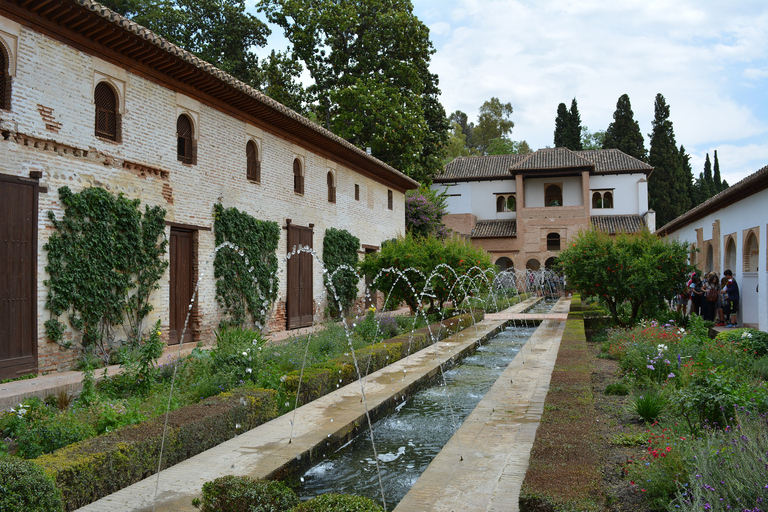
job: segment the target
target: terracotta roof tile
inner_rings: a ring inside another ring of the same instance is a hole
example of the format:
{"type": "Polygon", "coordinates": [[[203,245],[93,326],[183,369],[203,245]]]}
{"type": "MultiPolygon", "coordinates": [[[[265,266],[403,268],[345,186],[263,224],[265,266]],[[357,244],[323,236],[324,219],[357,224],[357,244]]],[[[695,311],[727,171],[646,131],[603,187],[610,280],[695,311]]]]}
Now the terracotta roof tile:
{"type": "Polygon", "coordinates": [[[518,171],[571,168],[592,167],[594,163],[581,157],[578,153],[565,148],[545,148],[528,155],[528,157],[512,165],[511,171],[518,171]]]}
{"type": "Polygon", "coordinates": [[[516,237],[516,220],[479,220],[472,231],[471,238],[487,238],[510,237],[516,237]]]}
{"type": "Polygon", "coordinates": [[[511,177],[509,169],[514,164],[528,157],[530,154],[513,154],[511,155],[498,155],[480,156],[458,157],[446,165],[442,173],[436,177],[434,181],[441,182],[459,180],[477,180],[498,178],[502,179],[511,177]]]}
{"type": "Polygon", "coordinates": [[[608,149],[604,150],[589,150],[576,152],[579,156],[591,162],[594,166],[594,174],[607,174],[621,172],[641,172],[648,173],[652,171],[653,167],[617,149],[608,149]]]}
{"type": "Polygon", "coordinates": [[[640,231],[646,227],[640,215],[615,215],[613,216],[591,216],[591,225],[600,231],[613,235],[621,232],[630,233],[635,233],[640,231]]]}

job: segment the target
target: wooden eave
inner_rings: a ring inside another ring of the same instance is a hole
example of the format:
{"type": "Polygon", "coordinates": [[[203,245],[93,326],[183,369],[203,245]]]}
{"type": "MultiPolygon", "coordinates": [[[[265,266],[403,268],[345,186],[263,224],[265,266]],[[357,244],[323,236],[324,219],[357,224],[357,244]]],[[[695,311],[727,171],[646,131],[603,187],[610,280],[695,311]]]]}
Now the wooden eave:
{"type": "Polygon", "coordinates": [[[567,176],[580,175],[584,172],[590,172],[591,175],[594,167],[590,166],[583,167],[552,168],[536,169],[528,169],[520,170],[514,169],[510,171],[512,176],[520,175],[526,178],[549,177],[567,176]]]}
{"type": "Polygon", "coordinates": [[[213,66],[198,61],[206,70],[188,61],[191,55],[163,40],[152,42],[127,29],[128,19],[112,21],[73,0],[3,0],[0,4],[0,14],[79,50],[115,64],[167,88],[185,94],[229,115],[257,126],[341,164],[401,192],[417,188],[418,183],[339,138],[328,134],[298,114],[270,99],[261,99],[248,87],[225,74],[213,66]]]}

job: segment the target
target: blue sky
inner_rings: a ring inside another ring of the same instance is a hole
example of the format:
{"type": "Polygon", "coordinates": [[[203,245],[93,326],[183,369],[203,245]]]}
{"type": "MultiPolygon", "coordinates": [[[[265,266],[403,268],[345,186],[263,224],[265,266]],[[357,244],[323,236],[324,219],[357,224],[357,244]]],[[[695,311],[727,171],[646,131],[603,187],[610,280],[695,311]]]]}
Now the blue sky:
{"type": "MultiPolygon", "coordinates": [[[[662,92],[669,105],[678,145],[683,144],[690,155],[695,177],[703,170],[705,154],[717,150],[722,175],[731,185],[768,164],[768,3],[764,0],[523,0],[413,0],[415,14],[428,26],[435,50],[430,69],[439,76],[442,102],[447,114],[460,109],[475,120],[480,104],[494,96],[514,106],[512,140],[526,140],[534,150],[552,144],[557,104],[577,99],[583,125],[593,131],[606,129],[611,120],[619,95],[629,94],[635,116],[648,144],[655,95],[662,92]]],[[[285,49],[279,27],[270,41],[272,48],[285,49]]]]}

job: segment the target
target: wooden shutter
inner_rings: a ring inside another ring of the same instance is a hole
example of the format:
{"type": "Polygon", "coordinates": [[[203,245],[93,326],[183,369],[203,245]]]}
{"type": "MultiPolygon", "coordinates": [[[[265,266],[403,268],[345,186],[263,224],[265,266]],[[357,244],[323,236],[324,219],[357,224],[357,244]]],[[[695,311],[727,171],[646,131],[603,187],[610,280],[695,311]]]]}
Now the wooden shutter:
{"type": "Polygon", "coordinates": [[[197,151],[196,145],[194,140],[192,124],[190,120],[186,115],[183,114],[179,116],[177,123],[177,159],[183,163],[190,164],[195,164],[197,159],[196,157],[197,151]]]}
{"type": "Polygon", "coordinates": [[[10,62],[4,50],[0,44],[0,109],[10,110],[11,98],[11,78],[9,71],[10,62]]]}
{"type": "Polygon", "coordinates": [[[118,141],[118,104],[116,95],[110,86],[103,82],[96,85],[94,92],[95,116],[95,136],[113,141],[118,141]]]}
{"type": "Polygon", "coordinates": [[[253,141],[248,141],[246,148],[247,170],[247,179],[254,181],[260,182],[260,162],[258,156],[258,149],[256,145],[253,141]]]}

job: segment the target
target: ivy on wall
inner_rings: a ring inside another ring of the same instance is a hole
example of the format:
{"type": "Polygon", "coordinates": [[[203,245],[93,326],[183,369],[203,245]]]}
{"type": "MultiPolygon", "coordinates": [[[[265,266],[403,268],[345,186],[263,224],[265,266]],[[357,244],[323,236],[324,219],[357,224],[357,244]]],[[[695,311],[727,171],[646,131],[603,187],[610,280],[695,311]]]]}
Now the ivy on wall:
{"type": "Polygon", "coordinates": [[[328,227],[325,232],[323,243],[323,263],[327,272],[323,275],[328,295],[330,312],[334,316],[340,315],[339,303],[343,312],[348,312],[356,297],[359,278],[356,271],[358,260],[357,252],[360,246],[360,240],[347,231],[328,227]]]}
{"type": "Polygon", "coordinates": [[[214,206],[214,220],[215,242],[218,247],[227,241],[231,244],[219,248],[214,259],[214,271],[216,279],[216,297],[228,317],[221,321],[220,327],[238,326],[243,327],[249,322],[263,325],[270,305],[277,297],[277,273],[278,263],[276,253],[279,239],[280,229],[276,222],[259,220],[235,208],[225,208],[219,203],[214,206]]]}
{"type": "Polygon", "coordinates": [[[75,194],[66,186],[58,190],[65,216],[58,221],[52,211],[47,212],[54,230],[44,248],[48,253],[47,271],[50,277],[43,283],[50,288],[45,307],[51,311],[51,318],[45,322],[46,334],[49,339],[61,344],[66,327],[58,318],[66,313],[71,327],[80,333],[80,344],[107,360],[110,347],[114,344],[116,328],[122,326],[127,336],[132,339],[139,339],[143,330],[142,323],[153,308],[149,300],[151,292],[159,287],[158,283],[168,265],[163,259],[168,243],[164,235],[165,210],[157,206],[153,207],[145,206],[145,212],[141,213],[139,199],[130,200],[121,194],[116,196],[102,188],[94,187],[75,194]]]}

